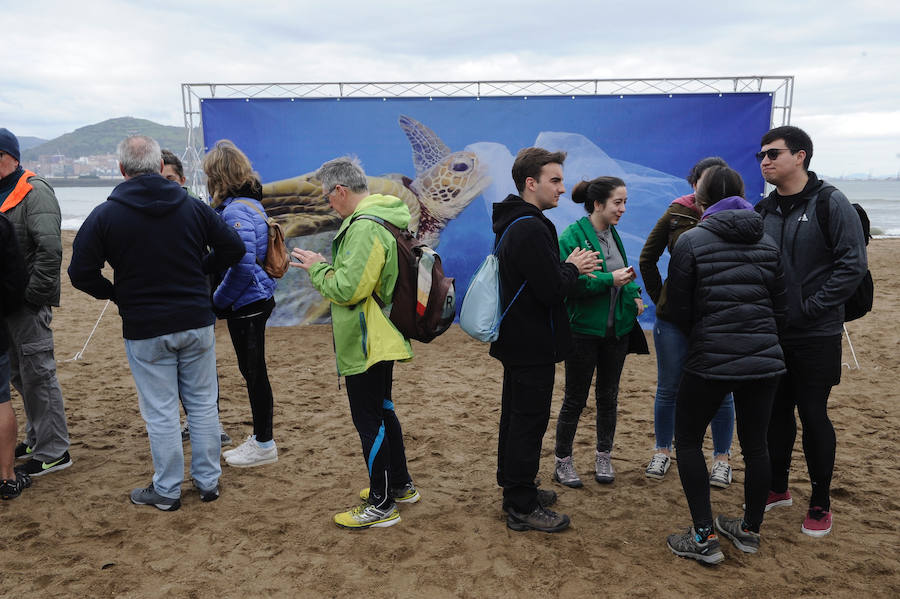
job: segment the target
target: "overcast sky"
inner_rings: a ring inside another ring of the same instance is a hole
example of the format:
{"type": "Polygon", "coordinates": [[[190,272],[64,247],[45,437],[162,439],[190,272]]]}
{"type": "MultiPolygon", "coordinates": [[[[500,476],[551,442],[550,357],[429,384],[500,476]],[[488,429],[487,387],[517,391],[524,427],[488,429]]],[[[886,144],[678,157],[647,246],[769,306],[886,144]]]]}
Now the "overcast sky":
{"type": "Polygon", "coordinates": [[[0,0],[4,29],[0,57],[0,124],[18,134],[49,138],[110,118],[129,115],[172,125],[184,124],[180,84],[217,82],[396,81],[629,78],[790,75],[795,77],[791,123],[807,130],[815,142],[812,170],[833,175],[864,173],[880,176],[900,173],[900,4],[892,0],[792,2],[712,2],[708,1],[554,2],[470,0],[399,2],[391,0],[318,2],[199,0],[141,2],[103,1],[79,2],[0,0]]]}

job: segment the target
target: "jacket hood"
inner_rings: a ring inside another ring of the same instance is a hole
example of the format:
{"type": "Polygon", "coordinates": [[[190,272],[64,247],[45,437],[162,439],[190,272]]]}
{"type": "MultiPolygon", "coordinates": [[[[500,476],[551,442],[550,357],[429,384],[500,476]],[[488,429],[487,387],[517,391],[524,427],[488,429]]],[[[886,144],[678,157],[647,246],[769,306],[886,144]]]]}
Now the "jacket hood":
{"type": "Polygon", "coordinates": [[[115,187],[108,199],[152,216],[157,217],[167,214],[173,210],[188,197],[188,193],[177,183],[168,180],[158,174],[142,174],[124,181],[115,187]]]}
{"type": "Polygon", "coordinates": [[[372,194],[362,199],[352,214],[345,218],[340,228],[339,233],[346,229],[355,217],[364,213],[384,219],[402,230],[408,228],[410,220],[409,210],[404,202],[395,196],[378,194],[372,194]]]}
{"type": "Polygon", "coordinates": [[[691,209],[699,215],[702,213],[701,209],[697,206],[694,193],[682,196],[673,200],[672,204],[677,204],[691,209]]]}
{"type": "MultiPolygon", "coordinates": [[[[711,231],[721,238],[726,241],[740,243],[758,243],[762,238],[764,229],[762,217],[750,208],[729,209],[723,205],[724,209],[705,216],[698,227],[711,231]]],[[[719,201],[716,206],[730,199],[719,201]]]]}
{"type": "Polygon", "coordinates": [[[526,202],[520,197],[511,193],[501,202],[493,204],[492,221],[492,229],[495,234],[501,234],[514,219],[527,215],[543,217],[541,211],[535,206],[526,202]]]}

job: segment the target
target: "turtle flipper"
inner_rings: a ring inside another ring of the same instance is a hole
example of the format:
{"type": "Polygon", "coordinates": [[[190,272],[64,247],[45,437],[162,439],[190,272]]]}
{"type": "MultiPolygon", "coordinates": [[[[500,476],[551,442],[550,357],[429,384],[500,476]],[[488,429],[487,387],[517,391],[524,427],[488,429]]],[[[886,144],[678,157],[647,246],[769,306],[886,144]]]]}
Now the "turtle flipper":
{"type": "Polygon", "coordinates": [[[428,127],[406,115],[400,115],[398,121],[409,141],[413,151],[413,161],[417,178],[430,169],[451,153],[450,148],[428,127]]]}

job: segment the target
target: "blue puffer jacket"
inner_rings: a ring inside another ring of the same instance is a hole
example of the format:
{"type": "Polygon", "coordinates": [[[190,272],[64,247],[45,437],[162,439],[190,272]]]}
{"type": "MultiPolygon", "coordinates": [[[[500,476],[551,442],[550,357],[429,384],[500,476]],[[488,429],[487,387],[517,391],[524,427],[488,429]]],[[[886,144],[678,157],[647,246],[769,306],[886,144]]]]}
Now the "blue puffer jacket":
{"type": "Polygon", "coordinates": [[[261,263],[265,260],[268,241],[268,225],[260,213],[245,202],[252,204],[264,214],[264,209],[258,200],[244,197],[226,199],[215,209],[224,219],[227,225],[236,231],[245,245],[246,252],[240,261],[226,271],[222,280],[213,293],[213,303],[218,310],[237,310],[250,303],[271,298],[277,284],[262,268],[257,262],[257,257],[261,263]]]}

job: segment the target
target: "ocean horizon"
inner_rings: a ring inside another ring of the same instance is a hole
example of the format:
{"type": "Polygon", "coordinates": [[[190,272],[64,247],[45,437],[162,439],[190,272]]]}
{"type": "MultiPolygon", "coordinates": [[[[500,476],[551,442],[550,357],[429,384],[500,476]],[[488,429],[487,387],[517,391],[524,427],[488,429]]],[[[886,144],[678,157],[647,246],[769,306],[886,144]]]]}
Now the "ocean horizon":
{"type": "MultiPolygon", "coordinates": [[[[874,179],[872,180],[833,180],[835,184],[850,200],[863,206],[869,216],[873,237],[900,237],[900,180],[889,179],[885,180],[874,179]]],[[[54,189],[60,204],[62,216],[62,230],[77,230],[94,207],[106,200],[114,186],[81,187],[67,187],[59,186],[54,189]]],[[[640,198],[630,198],[630,202],[639,202],[640,198]]]]}

